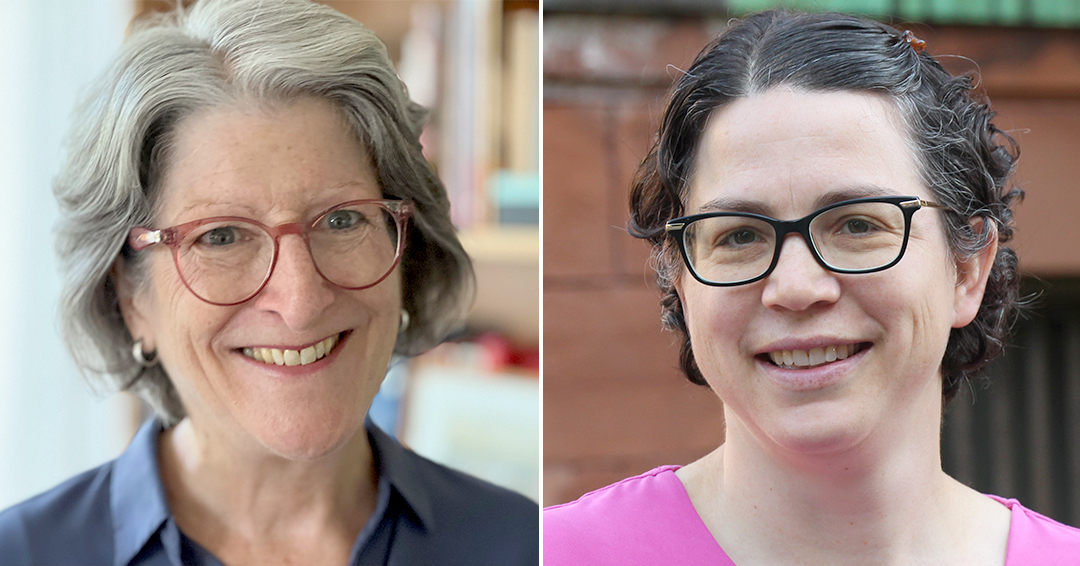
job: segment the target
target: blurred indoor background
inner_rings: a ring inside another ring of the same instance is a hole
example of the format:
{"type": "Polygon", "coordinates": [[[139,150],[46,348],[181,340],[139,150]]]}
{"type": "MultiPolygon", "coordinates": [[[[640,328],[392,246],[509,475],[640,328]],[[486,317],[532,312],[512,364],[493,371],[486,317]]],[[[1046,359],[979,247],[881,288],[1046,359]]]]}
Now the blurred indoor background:
{"type": "MultiPolygon", "coordinates": [[[[424,356],[395,364],[373,406],[372,417],[418,452],[539,499],[539,2],[482,0],[373,0],[324,2],[364,23],[383,39],[413,98],[433,111],[423,138],[426,153],[450,191],[455,223],[478,273],[478,298],[467,325],[449,342],[424,356]]],[[[61,285],[53,250],[53,231],[58,212],[50,187],[63,154],[62,143],[78,94],[112,59],[133,16],[170,7],[176,1],[116,0],[8,0],[0,3],[0,160],[0,264],[0,355],[9,362],[0,376],[0,510],[77,474],[119,455],[147,413],[130,395],[96,395],[81,379],[61,341],[55,314],[61,285]]]]}
{"type": "Polygon", "coordinates": [[[1019,254],[1026,292],[1039,294],[1034,310],[1018,324],[1012,348],[989,370],[990,380],[965,390],[948,408],[943,429],[943,464],[948,472],[978,490],[1020,499],[1027,506],[1071,525],[1080,521],[1080,239],[1080,3],[1073,0],[604,0],[545,0],[543,42],[544,180],[544,505],[574,500],[583,493],[662,464],[687,464],[721,444],[724,432],[720,401],[708,390],[691,384],[679,373],[675,336],[660,329],[658,297],[646,246],[625,233],[629,179],[651,144],[670,84],[733,16],[776,6],[847,11],[876,17],[913,31],[951,72],[977,72],[979,90],[989,96],[999,114],[996,123],[1018,141],[1022,150],[1016,181],[1028,194],[1017,213],[1019,254]]]}

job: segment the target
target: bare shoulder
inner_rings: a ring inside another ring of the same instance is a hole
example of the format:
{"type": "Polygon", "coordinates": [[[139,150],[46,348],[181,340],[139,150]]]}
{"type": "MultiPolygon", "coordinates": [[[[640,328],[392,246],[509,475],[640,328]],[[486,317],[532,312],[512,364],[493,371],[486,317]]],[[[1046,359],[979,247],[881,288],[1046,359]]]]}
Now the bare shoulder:
{"type": "Polygon", "coordinates": [[[974,543],[970,548],[983,549],[987,560],[986,564],[1005,564],[1006,554],[1009,542],[1012,513],[1009,508],[990,498],[974,490],[967,488],[972,514],[970,538],[974,543]]]}
{"type": "Polygon", "coordinates": [[[709,517],[715,509],[712,509],[720,498],[714,490],[721,480],[723,473],[723,445],[712,452],[689,464],[678,469],[675,473],[685,490],[687,495],[695,508],[706,524],[710,523],[709,517]]]}

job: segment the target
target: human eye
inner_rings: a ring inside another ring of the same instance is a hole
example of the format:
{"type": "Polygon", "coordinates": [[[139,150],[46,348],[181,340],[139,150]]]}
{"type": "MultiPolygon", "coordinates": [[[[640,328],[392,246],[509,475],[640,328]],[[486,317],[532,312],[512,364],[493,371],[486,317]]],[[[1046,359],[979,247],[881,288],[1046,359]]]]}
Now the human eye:
{"type": "Polygon", "coordinates": [[[342,209],[331,212],[322,220],[323,228],[330,231],[345,231],[357,229],[368,223],[367,218],[359,211],[351,209],[342,209]]]}
{"type": "Polygon", "coordinates": [[[725,215],[702,217],[688,225],[686,233],[687,243],[699,253],[722,254],[742,254],[769,247],[774,239],[772,227],[764,221],[756,218],[738,215],[725,215]]]}
{"type": "Polygon", "coordinates": [[[751,226],[739,226],[717,234],[717,236],[714,240],[714,247],[721,248],[737,248],[749,246],[762,242],[766,239],[758,230],[751,226]]]}
{"type": "Polygon", "coordinates": [[[251,239],[250,231],[246,230],[242,227],[233,225],[216,225],[203,230],[197,234],[194,240],[194,244],[200,247],[215,248],[222,248],[231,246],[251,239]]]}
{"type": "Polygon", "coordinates": [[[881,225],[872,218],[864,217],[851,217],[842,219],[842,220],[836,232],[847,235],[865,235],[872,234],[882,229],[881,225]]]}
{"type": "Polygon", "coordinates": [[[815,218],[811,225],[815,233],[824,237],[859,238],[859,239],[874,238],[888,234],[898,234],[904,231],[905,219],[902,209],[890,203],[870,201],[842,205],[825,211],[815,218]]]}

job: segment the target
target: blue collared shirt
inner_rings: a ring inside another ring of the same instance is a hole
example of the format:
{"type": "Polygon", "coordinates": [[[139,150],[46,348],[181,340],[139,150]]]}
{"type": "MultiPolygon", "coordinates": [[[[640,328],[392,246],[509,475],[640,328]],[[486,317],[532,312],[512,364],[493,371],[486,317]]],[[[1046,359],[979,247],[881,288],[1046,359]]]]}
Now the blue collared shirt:
{"type": "MultiPolygon", "coordinates": [[[[29,565],[170,565],[195,564],[220,565],[220,561],[180,531],[168,505],[158,466],[158,441],[163,426],[153,418],[142,426],[120,458],[72,478],[55,488],[0,513],[0,566],[29,565]]],[[[522,496],[429,461],[407,449],[369,422],[365,423],[376,460],[379,478],[376,510],[355,540],[349,564],[432,565],[536,565],[539,561],[539,510],[536,504],[522,496]]]]}

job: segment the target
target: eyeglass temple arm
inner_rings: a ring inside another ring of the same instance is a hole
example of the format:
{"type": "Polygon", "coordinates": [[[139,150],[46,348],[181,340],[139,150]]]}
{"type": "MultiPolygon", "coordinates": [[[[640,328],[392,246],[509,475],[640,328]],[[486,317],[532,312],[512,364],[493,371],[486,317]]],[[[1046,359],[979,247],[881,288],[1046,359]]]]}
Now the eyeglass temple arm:
{"type": "Polygon", "coordinates": [[[164,242],[164,237],[163,230],[152,230],[142,227],[135,227],[129,232],[128,243],[135,251],[140,251],[154,244],[164,242]]]}
{"type": "Polygon", "coordinates": [[[934,208],[945,210],[950,210],[947,206],[919,198],[913,200],[901,202],[900,206],[907,208],[914,206],[934,208]]]}
{"type": "Polygon", "coordinates": [[[397,202],[396,208],[396,212],[402,217],[407,218],[411,216],[415,211],[415,206],[413,202],[409,201],[390,201],[393,202],[397,202]]]}

